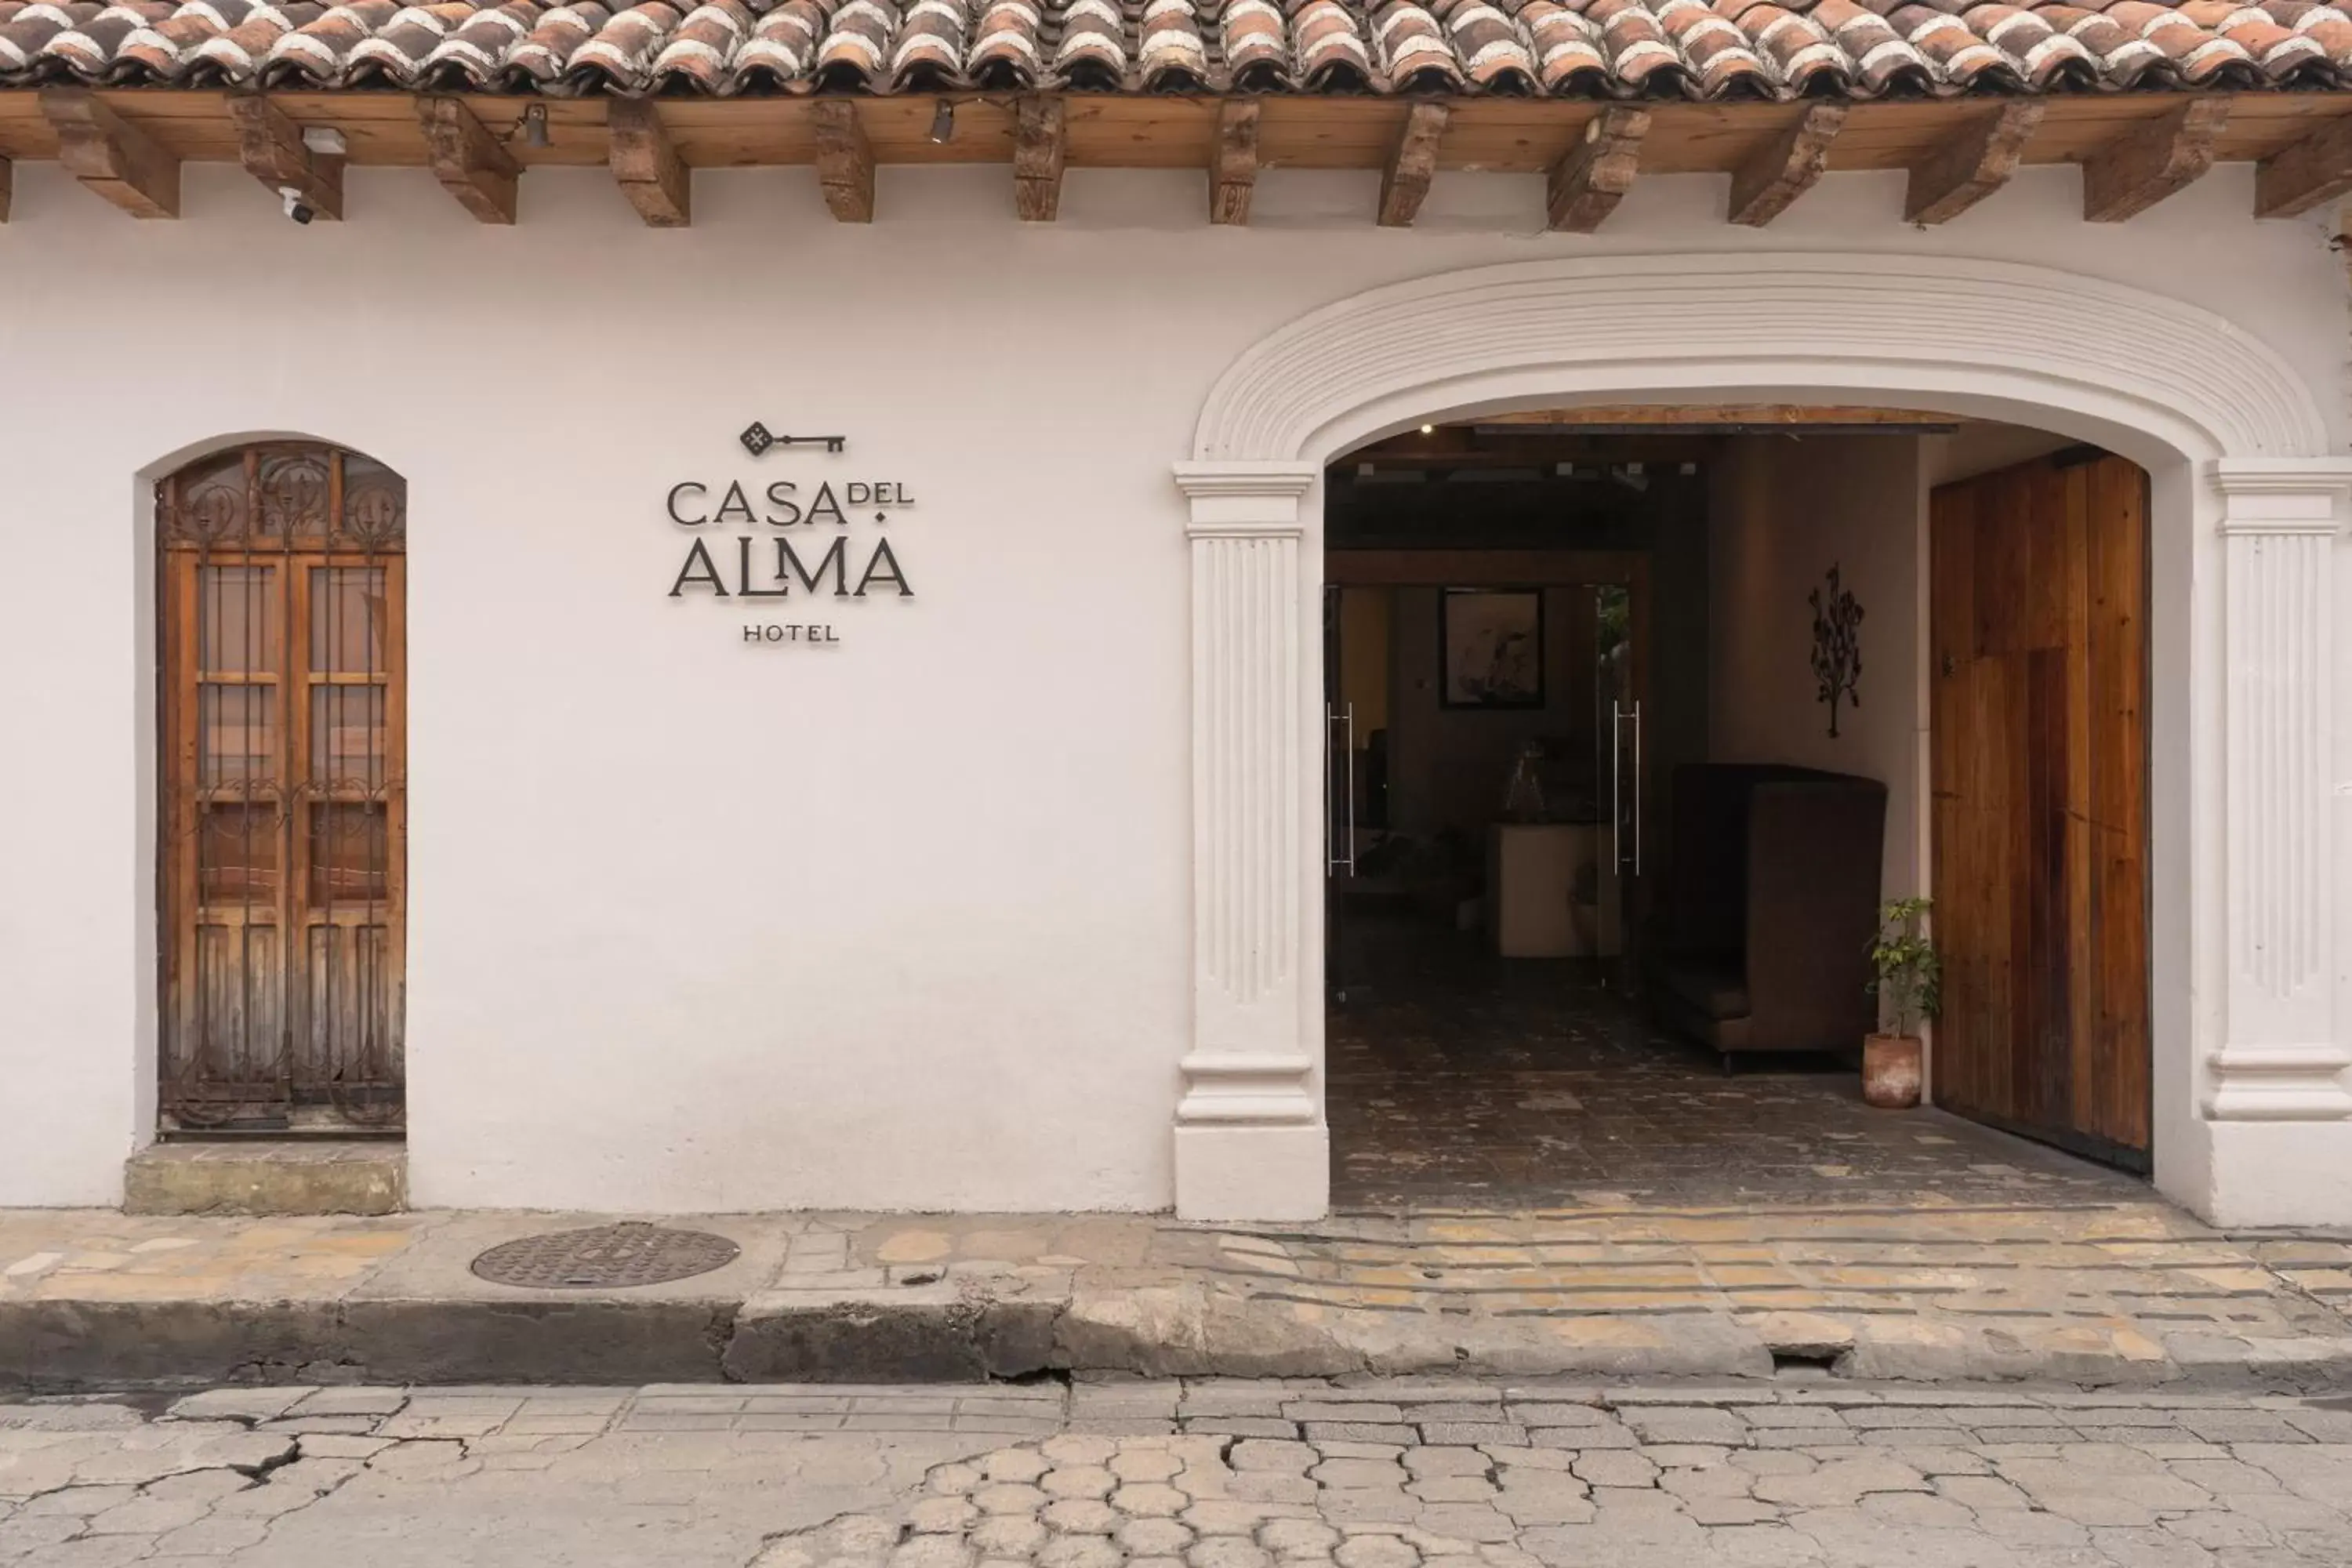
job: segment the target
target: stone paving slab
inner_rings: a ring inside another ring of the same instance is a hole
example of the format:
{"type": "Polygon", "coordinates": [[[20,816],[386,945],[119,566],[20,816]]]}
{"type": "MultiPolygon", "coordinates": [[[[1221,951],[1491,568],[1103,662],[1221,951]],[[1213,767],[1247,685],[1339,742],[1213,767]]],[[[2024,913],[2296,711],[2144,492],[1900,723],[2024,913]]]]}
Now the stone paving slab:
{"type": "Polygon", "coordinates": [[[1818,1377],[1780,1384],[1666,1385],[1393,1379],[1357,1387],[1311,1380],[1090,1380],[984,1389],[835,1384],[222,1388],[174,1399],[80,1397],[0,1400],[0,1563],[12,1568],[113,1568],[134,1563],[294,1568],[470,1564],[479,1568],[2334,1568],[2352,1559],[2352,1399],[1991,1387],[1866,1386],[1818,1377]],[[1315,1435],[1331,1418],[1394,1430],[1388,1442],[1315,1435]],[[1452,1428],[1465,1411],[1524,1435],[1475,1439],[1452,1428]],[[820,1430],[761,1423],[812,1414],[865,1421],[820,1430]],[[958,1425],[1001,1409],[1030,1424],[1015,1431],[958,1425]],[[1223,1429],[1245,1409],[1267,1429],[1243,1436],[1223,1429]]]}
{"type": "MultiPolygon", "coordinates": [[[[2060,1381],[2090,1386],[2252,1387],[2293,1392],[2352,1387],[2352,1238],[2221,1234],[2153,1199],[2040,1207],[1950,1204],[1657,1208],[1614,1202],[1507,1214],[1427,1211],[1260,1228],[1195,1226],[1150,1215],[721,1215],[665,1220],[734,1239],[737,1260],[703,1277],[631,1289],[513,1289],[471,1274],[477,1253],[520,1236],[600,1223],[597,1215],[437,1212],[369,1218],[145,1217],[89,1211],[0,1211],[0,1384],[48,1388],[203,1382],[752,1382],[817,1379],[981,1381],[1067,1371],[1176,1377],[1471,1375],[1508,1377],[1767,1379],[1797,1366],[1862,1379],[2060,1381]]],[[[1359,1412],[1331,1440],[1391,1441],[1359,1412]]]]}

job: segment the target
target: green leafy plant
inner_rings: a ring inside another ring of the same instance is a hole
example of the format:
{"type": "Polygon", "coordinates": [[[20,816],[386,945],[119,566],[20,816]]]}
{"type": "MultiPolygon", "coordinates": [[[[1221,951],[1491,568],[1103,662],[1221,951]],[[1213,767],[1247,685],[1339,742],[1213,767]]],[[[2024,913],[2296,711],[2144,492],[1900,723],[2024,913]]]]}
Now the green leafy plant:
{"type": "Polygon", "coordinates": [[[1871,960],[1876,977],[1868,989],[1885,999],[1895,1035],[1913,1034],[1917,1020],[1936,1018],[1940,1009],[1941,961],[1932,941],[1921,928],[1933,905],[1929,899],[1915,898],[1889,901],[1882,907],[1880,929],[1871,946],[1871,960]]]}

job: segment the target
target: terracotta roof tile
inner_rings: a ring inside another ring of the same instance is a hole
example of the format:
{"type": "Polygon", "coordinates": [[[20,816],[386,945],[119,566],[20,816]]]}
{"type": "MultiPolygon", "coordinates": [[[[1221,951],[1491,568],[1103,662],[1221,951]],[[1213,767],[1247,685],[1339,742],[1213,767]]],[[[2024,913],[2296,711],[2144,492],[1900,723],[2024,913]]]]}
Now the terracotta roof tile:
{"type": "Polygon", "coordinates": [[[248,85],[635,95],[1045,88],[1115,91],[1286,91],[1780,99],[2110,90],[2137,88],[2342,87],[2352,81],[2352,12],[2314,0],[2091,0],[2086,4],[1956,0],[518,0],[402,5],[396,0],[0,0],[0,85],[248,85]]]}

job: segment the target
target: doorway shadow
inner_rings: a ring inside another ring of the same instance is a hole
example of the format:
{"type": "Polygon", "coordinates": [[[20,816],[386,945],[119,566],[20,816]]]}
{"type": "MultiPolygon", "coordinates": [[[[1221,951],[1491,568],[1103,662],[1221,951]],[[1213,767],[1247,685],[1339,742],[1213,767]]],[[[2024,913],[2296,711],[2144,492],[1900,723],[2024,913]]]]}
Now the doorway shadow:
{"type": "Polygon", "coordinates": [[[1481,938],[1404,911],[1356,910],[1341,929],[1350,984],[1328,1014],[1327,1099],[1333,1144],[1333,1205],[1340,1213],[1445,1208],[1497,1211],[1631,1205],[1698,1208],[1753,1205],[2054,1205],[2144,1200],[2147,1188],[2130,1177],[1936,1110],[1883,1111],[1864,1104],[1853,1068],[1832,1056],[1756,1056],[1727,1075],[1716,1054],[1666,1034],[1636,1004],[1602,985],[1601,965],[1587,960],[1501,960],[1485,950],[1481,938]]]}

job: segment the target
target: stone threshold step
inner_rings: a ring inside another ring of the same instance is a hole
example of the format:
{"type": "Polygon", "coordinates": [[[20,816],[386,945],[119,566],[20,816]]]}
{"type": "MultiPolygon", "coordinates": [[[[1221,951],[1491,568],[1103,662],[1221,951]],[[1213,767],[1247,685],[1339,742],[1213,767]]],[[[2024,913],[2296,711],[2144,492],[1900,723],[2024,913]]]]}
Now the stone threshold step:
{"type": "Polygon", "coordinates": [[[125,1163],[125,1213],[153,1215],[379,1215],[402,1212],[406,1206],[406,1150],[394,1140],[225,1140],[156,1142],[125,1163]]]}

